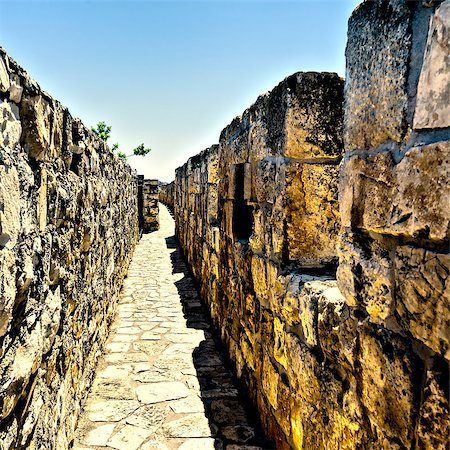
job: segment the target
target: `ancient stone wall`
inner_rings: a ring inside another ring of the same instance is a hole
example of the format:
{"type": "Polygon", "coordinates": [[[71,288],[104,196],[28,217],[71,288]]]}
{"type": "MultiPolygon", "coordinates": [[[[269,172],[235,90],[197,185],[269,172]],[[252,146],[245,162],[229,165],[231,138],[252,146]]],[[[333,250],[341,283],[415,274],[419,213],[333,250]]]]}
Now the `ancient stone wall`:
{"type": "Polygon", "coordinates": [[[159,201],[167,205],[170,211],[173,211],[174,207],[174,182],[170,182],[172,183],[165,184],[161,184],[160,187],[159,197],[159,201]]]}
{"type": "MultiPolygon", "coordinates": [[[[299,445],[299,418],[308,407],[317,409],[318,383],[325,387],[326,379],[313,371],[319,370],[322,360],[317,357],[317,305],[319,301],[343,304],[333,278],[337,260],[337,243],[340,226],[338,206],[338,166],[343,152],[342,131],[343,80],[333,73],[299,73],[287,78],[268,94],[264,95],[221,133],[220,143],[192,158],[177,171],[174,186],[174,206],[177,234],[199,284],[202,296],[208,303],[214,324],[220,331],[239,378],[246,386],[251,399],[259,411],[266,431],[279,449],[299,445]],[[301,370],[304,358],[309,358],[309,367],[301,370]],[[303,386],[309,376],[312,382],[303,386]]],[[[322,419],[320,414],[302,433],[316,436],[322,419]]]]}
{"type": "Polygon", "coordinates": [[[368,339],[361,333],[358,338],[362,354],[354,363],[374,369],[356,381],[366,416],[378,441],[384,438],[402,448],[443,449],[450,447],[449,390],[450,332],[450,258],[449,254],[450,192],[450,3],[442,2],[379,1],[362,3],[350,19],[346,53],[347,68],[344,142],[346,153],[341,171],[340,188],[340,206],[343,229],[339,253],[338,285],[349,306],[359,314],[360,323],[370,330],[368,339]]]}
{"type": "Polygon", "coordinates": [[[73,119],[68,110],[43,90],[0,48],[0,354],[0,449],[66,449],[72,437],[81,404],[88,392],[96,362],[107,336],[109,324],[114,314],[116,301],[138,236],[137,195],[135,177],[129,166],[118,158],[77,119],[73,119]]]}
{"type": "Polygon", "coordinates": [[[342,80],[330,74],[297,74],[285,80],[270,93],[259,98],[254,105],[222,131],[219,144],[203,151],[177,170],[172,193],[177,234],[239,377],[260,414],[264,429],[278,448],[315,449],[445,449],[450,445],[449,392],[449,218],[449,150],[450,146],[449,99],[449,1],[420,3],[401,0],[365,2],[356,9],[349,21],[343,133],[346,153],[340,169],[339,186],[340,215],[337,204],[337,166],[342,154],[342,80]],[[339,255],[337,281],[333,273],[339,255]]]}
{"type": "Polygon", "coordinates": [[[159,193],[159,181],[152,179],[145,179],[143,186],[143,232],[150,232],[155,231],[159,229],[159,207],[158,203],[159,193]]]}

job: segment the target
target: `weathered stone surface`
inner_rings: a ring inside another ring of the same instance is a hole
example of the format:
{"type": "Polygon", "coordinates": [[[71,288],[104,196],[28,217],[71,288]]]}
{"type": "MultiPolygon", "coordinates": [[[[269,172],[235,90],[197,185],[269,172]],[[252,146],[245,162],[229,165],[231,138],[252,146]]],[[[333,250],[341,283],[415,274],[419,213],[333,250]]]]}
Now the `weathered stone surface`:
{"type": "Polygon", "coordinates": [[[401,142],[406,132],[407,84],[409,55],[412,41],[411,28],[411,10],[403,0],[377,0],[372,2],[363,2],[353,13],[349,20],[346,60],[344,139],[346,150],[361,150],[367,148],[376,147],[385,141],[401,142]]]}
{"type": "Polygon", "coordinates": [[[381,152],[368,157],[356,155],[345,160],[341,170],[340,193],[340,203],[343,227],[356,227],[379,233],[412,237],[424,237],[437,240],[449,239],[450,211],[448,207],[450,200],[450,188],[448,181],[450,174],[450,142],[445,141],[409,149],[397,165],[394,161],[395,156],[390,152],[381,152]]]}
{"type": "Polygon", "coordinates": [[[72,438],[81,403],[89,391],[92,375],[100,350],[106,339],[109,325],[132,252],[138,236],[137,217],[137,196],[133,173],[129,167],[119,160],[78,121],[73,120],[68,111],[41,89],[16,62],[0,49],[0,220],[0,442],[17,450],[28,448],[67,448],[72,438]],[[76,155],[67,148],[76,145],[83,152],[76,155]]]}
{"type": "Polygon", "coordinates": [[[142,227],[145,232],[149,232],[154,231],[159,229],[159,208],[158,204],[159,190],[159,184],[158,180],[143,180],[142,192],[143,198],[143,222],[142,227]]]}
{"type": "Polygon", "coordinates": [[[450,258],[448,254],[429,251],[408,246],[401,246],[396,249],[395,266],[396,292],[396,310],[402,324],[415,338],[421,341],[437,353],[443,355],[450,361],[450,258]]]}
{"type": "Polygon", "coordinates": [[[114,448],[118,450],[136,450],[141,447],[144,441],[152,435],[151,431],[134,426],[130,425],[125,425],[121,430],[111,436],[107,443],[109,447],[114,448]]]}
{"type": "MultiPolygon", "coordinates": [[[[443,379],[448,387],[450,303],[447,293],[450,262],[448,257],[450,188],[449,183],[449,134],[444,129],[449,126],[448,94],[448,1],[423,3],[392,0],[364,2],[356,9],[349,23],[344,134],[346,155],[341,168],[340,207],[343,229],[339,251],[340,262],[337,273],[338,285],[346,301],[333,308],[328,305],[319,324],[319,340],[326,359],[348,384],[343,397],[343,416],[352,420],[348,424],[354,438],[368,449],[375,435],[379,448],[444,448],[448,441],[449,413],[448,401],[443,400],[443,379]],[[365,433],[364,415],[369,422],[373,438],[365,433]]],[[[296,439],[304,444],[307,428],[303,421],[295,430],[296,439]]]]}
{"type": "Polygon", "coordinates": [[[4,93],[8,91],[10,87],[10,80],[6,66],[4,61],[4,57],[0,55],[0,92],[4,93]]]}
{"type": "Polygon", "coordinates": [[[0,134],[0,144],[3,150],[9,153],[13,150],[19,142],[22,131],[22,126],[20,120],[18,107],[5,101],[0,104],[0,117],[1,121],[0,134]]]}
{"type": "Polygon", "coordinates": [[[432,19],[428,33],[428,38],[421,72],[418,87],[414,120],[414,129],[433,129],[450,127],[450,61],[448,56],[450,52],[450,2],[446,0],[437,9],[432,19]]]}
{"type": "Polygon", "coordinates": [[[286,96],[285,100],[287,108],[286,115],[285,147],[284,155],[290,158],[302,159],[319,158],[339,158],[342,153],[342,126],[343,80],[330,73],[298,73],[287,79],[288,90],[282,85],[274,90],[269,101],[275,103],[271,98],[279,95],[277,90],[283,91],[281,95],[286,96]],[[327,85],[327,89],[322,88],[327,85]]]}
{"type": "Polygon", "coordinates": [[[209,426],[208,420],[203,413],[198,414],[191,414],[183,418],[167,422],[163,427],[164,434],[172,438],[187,438],[191,437],[194,438],[211,437],[211,430],[209,426]]]}
{"type": "Polygon", "coordinates": [[[185,385],[179,382],[163,382],[159,383],[152,383],[140,385],[136,390],[139,401],[146,403],[156,403],[170,400],[174,400],[186,397],[189,395],[189,390],[185,385]]]}
{"type": "Polygon", "coordinates": [[[287,224],[286,237],[288,249],[289,260],[298,262],[304,267],[316,267],[334,263],[336,258],[336,238],[340,227],[337,184],[338,170],[337,166],[329,165],[318,165],[307,164],[297,166],[294,176],[287,174],[287,187],[286,191],[287,199],[287,224]]]}
{"type": "Polygon", "coordinates": [[[139,402],[131,400],[125,400],[121,399],[119,400],[99,400],[92,402],[89,406],[89,419],[94,422],[118,422],[124,419],[137,409],[139,406],[139,402]]]}
{"type": "Polygon", "coordinates": [[[361,365],[362,383],[362,400],[371,421],[376,427],[381,429],[388,436],[399,439],[406,448],[410,448],[413,435],[413,418],[415,414],[416,403],[414,397],[414,373],[421,369],[415,365],[416,361],[408,359],[408,347],[404,347],[392,334],[388,334],[382,329],[375,328],[362,331],[360,337],[361,353],[358,360],[361,365]]]}
{"type": "Polygon", "coordinates": [[[426,450],[443,450],[449,447],[450,443],[450,413],[448,385],[449,375],[449,370],[447,366],[440,364],[437,359],[431,368],[427,371],[424,392],[424,397],[420,408],[419,415],[417,433],[417,445],[426,450]]]}
{"type": "Polygon", "coordinates": [[[389,255],[389,250],[383,244],[376,240],[366,240],[351,233],[342,233],[339,251],[340,262],[337,272],[337,280],[339,288],[346,298],[347,303],[351,306],[363,306],[371,317],[378,321],[387,319],[393,313],[394,303],[394,287],[392,281],[392,262],[389,255]]]}

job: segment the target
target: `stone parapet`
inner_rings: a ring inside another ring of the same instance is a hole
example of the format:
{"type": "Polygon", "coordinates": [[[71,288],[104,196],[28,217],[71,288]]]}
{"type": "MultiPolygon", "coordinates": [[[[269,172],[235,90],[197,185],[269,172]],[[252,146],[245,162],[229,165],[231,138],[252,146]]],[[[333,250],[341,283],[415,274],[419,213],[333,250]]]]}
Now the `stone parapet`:
{"type": "Polygon", "coordinates": [[[108,334],[108,330],[133,250],[138,238],[137,187],[133,171],[63,106],[40,88],[17,63],[0,48],[0,356],[0,446],[1,450],[38,449],[65,449],[69,447],[83,401],[88,393],[97,359],[108,334]]]}
{"type": "MultiPolygon", "coordinates": [[[[340,226],[338,206],[338,165],[343,152],[342,133],[343,80],[333,73],[297,73],[281,82],[274,90],[262,96],[247,110],[221,132],[220,143],[189,159],[185,165],[177,169],[175,181],[163,194],[165,203],[173,204],[177,235],[210,310],[211,317],[225,344],[239,379],[246,385],[250,397],[259,412],[265,431],[279,449],[299,446],[300,418],[313,406],[314,400],[298,390],[301,377],[314,377],[317,383],[324,382],[312,367],[307,374],[296,371],[305,353],[319,368],[321,361],[317,356],[317,307],[310,304],[318,302],[325,290],[330,302],[335,302],[339,293],[333,275],[337,262],[337,245],[340,226]],[[305,347],[303,353],[286,348],[291,339],[305,347]],[[315,340],[309,350],[306,339],[315,340]]],[[[303,427],[303,433],[312,439],[319,421],[312,421],[310,428],[303,427]]]]}
{"type": "Polygon", "coordinates": [[[158,204],[159,194],[159,181],[152,179],[145,179],[143,186],[143,232],[150,232],[155,231],[159,229],[159,208],[158,204]]]}
{"type": "MultiPolygon", "coordinates": [[[[340,209],[343,228],[339,248],[340,261],[337,276],[338,285],[348,305],[354,309],[365,323],[392,337],[390,343],[401,339],[411,347],[410,357],[415,358],[413,384],[403,392],[410,397],[409,415],[403,434],[397,434],[400,448],[445,449],[450,445],[449,437],[450,423],[448,394],[450,351],[450,240],[450,112],[450,2],[410,2],[403,0],[365,1],[353,13],[349,21],[348,42],[346,51],[347,63],[344,140],[346,153],[340,171],[340,209]]],[[[393,445],[392,415],[385,414],[385,403],[366,407],[367,416],[373,429],[393,445]]],[[[386,367],[380,362],[380,373],[386,375],[386,367]]],[[[397,380],[405,379],[398,373],[397,380]]]]}
{"type": "Polygon", "coordinates": [[[450,305],[449,292],[450,117],[448,113],[450,77],[448,62],[449,2],[409,2],[405,0],[365,0],[354,12],[349,22],[344,114],[342,109],[343,81],[333,74],[294,74],[261,98],[222,131],[219,144],[204,151],[178,169],[166,203],[173,203],[178,237],[238,376],[259,412],[264,429],[277,448],[316,449],[445,449],[450,445],[449,384],[450,305]]]}

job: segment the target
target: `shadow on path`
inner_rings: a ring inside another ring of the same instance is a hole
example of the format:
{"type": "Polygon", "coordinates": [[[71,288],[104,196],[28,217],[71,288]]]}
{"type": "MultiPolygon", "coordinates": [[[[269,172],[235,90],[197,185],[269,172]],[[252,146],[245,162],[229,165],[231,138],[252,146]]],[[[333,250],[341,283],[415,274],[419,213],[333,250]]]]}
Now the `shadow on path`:
{"type": "Polygon", "coordinates": [[[226,360],[222,345],[214,334],[206,308],[197,291],[191,271],[185,261],[174,235],[165,239],[167,248],[175,250],[171,253],[172,274],[183,274],[183,278],[175,283],[179,294],[187,327],[204,331],[205,338],[193,352],[192,356],[200,387],[200,393],[215,445],[216,449],[232,450],[245,449],[254,450],[262,448],[266,449],[273,448],[268,446],[259,427],[256,413],[247,401],[247,397],[244,392],[240,392],[229,368],[225,362],[226,360]]]}

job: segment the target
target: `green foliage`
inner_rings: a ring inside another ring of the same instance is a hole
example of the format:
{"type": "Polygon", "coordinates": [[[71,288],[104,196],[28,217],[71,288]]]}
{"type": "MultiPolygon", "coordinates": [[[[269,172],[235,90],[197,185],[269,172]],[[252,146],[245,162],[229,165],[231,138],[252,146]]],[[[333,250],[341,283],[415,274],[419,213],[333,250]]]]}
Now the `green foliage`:
{"type": "Polygon", "coordinates": [[[112,127],[107,125],[104,121],[102,121],[97,124],[96,128],[92,127],[91,130],[101,139],[106,142],[110,136],[111,130],[112,127]]]}
{"type": "Polygon", "coordinates": [[[143,143],[133,149],[133,155],[140,156],[144,156],[148,154],[151,150],[150,148],[145,148],[143,143]]]}
{"type": "MultiPolygon", "coordinates": [[[[135,156],[144,156],[148,154],[151,150],[150,148],[145,148],[143,143],[136,147],[131,155],[127,155],[119,150],[119,144],[115,142],[112,146],[112,152],[117,152],[117,155],[125,161],[126,161],[128,157],[135,156]]],[[[96,127],[92,127],[91,130],[101,139],[105,142],[109,139],[111,132],[112,127],[108,125],[104,121],[100,121],[96,127]]]]}

